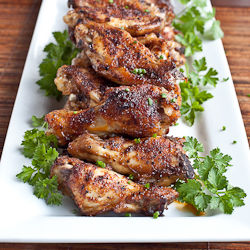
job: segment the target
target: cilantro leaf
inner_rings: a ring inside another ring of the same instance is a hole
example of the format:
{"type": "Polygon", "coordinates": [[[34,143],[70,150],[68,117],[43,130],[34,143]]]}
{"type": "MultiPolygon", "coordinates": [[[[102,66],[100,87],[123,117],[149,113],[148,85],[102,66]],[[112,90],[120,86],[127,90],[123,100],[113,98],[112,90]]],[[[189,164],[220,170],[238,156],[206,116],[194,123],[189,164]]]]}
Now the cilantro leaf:
{"type": "Polygon", "coordinates": [[[75,57],[79,50],[75,48],[75,47],[72,43],[68,38],[68,33],[66,30],[63,32],[53,32],[53,35],[56,41],[56,44],[52,43],[48,44],[44,49],[47,54],[46,58],[42,62],[39,66],[39,73],[42,78],[36,82],[40,87],[40,89],[45,90],[46,96],[55,96],[57,100],[61,100],[62,96],[61,92],[57,90],[55,83],[54,85],[54,80],[56,76],[57,70],[60,67],[65,64],[69,65],[74,57],[75,57]]]}

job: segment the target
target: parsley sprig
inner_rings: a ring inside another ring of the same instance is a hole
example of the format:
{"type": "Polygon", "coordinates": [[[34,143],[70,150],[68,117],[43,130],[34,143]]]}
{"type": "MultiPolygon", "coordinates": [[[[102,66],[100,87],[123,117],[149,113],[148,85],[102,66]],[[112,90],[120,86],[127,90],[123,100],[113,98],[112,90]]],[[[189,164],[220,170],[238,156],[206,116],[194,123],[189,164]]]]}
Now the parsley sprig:
{"type": "Polygon", "coordinates": [[[209,93],[205,90],[201,91],[199,86],[205,86],[209,84],[215,87],[220,79],[217,77],[218,73],[215,69],[211,68],[207,71],[207,65],[205,57],[201,58],[203,59],[193,61],[193,65],[194,71],[190,73],[189,72],[187,64],[186,63],[186,68],[187,80],[180,83],[181,92],[182,100],[181,113],[189,124],[191,127],[194,123],[195,118],[197,112],[201,112],[204,111],[202,104],[209,99],[213,98],[213,95],[209,93]]]}
{"type": "Polygon", "coordinates": [[[53,32],[53,35],[56,41],[56,44],[52,43],[48,44],[44,49],[44,52],[48,52],[46,57],[39,66],[39,73],[42,78],[36,82],[40,87],[40,89],[45,90],[47,96],[55,96],[58,101],[62,98],[62,92],[58,91],[56,85],[54,84],[54,80],[56,77],[57,69],[63,65],[71,65],[71,60],[75,57],[79,50],[75,48],[73,44],[68,38],[68,33],[66,30],[63,32],[53,32]]]}
{"type": "Polygon", "coordinates": [[[38,197],[46,200],[47,204],[54,205],[58,205],[62,204],[62,199],[63,195],[58,192],[58,186],[57,177],[55,176],[50,179],[50,168],[58,156],[59,154],[56,149],[57,147],[57,138],[53,135],[46,136],[45,132],[43,128],[48,126],[46,122],[44,122],[43,117],[39,118],[32,116],[32,121],[33,126],[37,127],[41,127],[41,129],[34,129],[26,131],[21,145],[24,145],[23,152],[24,156],[28,158],[32,159],[32,166],[23,166],[22,170],[23,171],[16,175],[16,177],[24,182],[34,186],[34,195],[38,197]]]}
{"type": "Polygon", "coordinates": [[[179,193],[179,201],[191,204],[196,208],[198,212],[204,212],[206,208],[215,209],[219,209],[226,214],[230,214],[234,211],[234,207],[244,206],[243,200],[246,196],[246,193],[240,188],[231,186],[228,181],[225,175],[227,168],[231,166],[229,163],[232,158],[228,155],[223,155],[218,147],[210,151],[210,154],[205,157],[200,157],[199,154],[204,151],[203,145],[194,138],[192,137],[186,137],[186,142],[184,142],[184,150],[188,152],[189,157],[194,160],[193,168],[197,170],[197,173],[194,180],[189,179],[186,183],[181,181],[176,182],[175,187],[179,193]]]}
{"type": "Polygon", "coordinates": [[[220,21],[217,21],[214,19],[215,15],[215,9],[211,12],[207,12],[203,9],[206,7],[206,0],[180,0],[181,3],[186,5],[183,11],[177,15],[172,24],[175,28],[183,33],[183,35],[179,34],[175,36],[176,40],[181,43],[186,47],[185,52],[186,57],[193,55],[197,51],[202,51],[202,42],[199,34],[208,36],[212,36],[212,39],[223,38],[224,34],[220,27],[220,21]],[[205,26],[208,21],[212,22],[210,30],[205,30],[205,26]]]}

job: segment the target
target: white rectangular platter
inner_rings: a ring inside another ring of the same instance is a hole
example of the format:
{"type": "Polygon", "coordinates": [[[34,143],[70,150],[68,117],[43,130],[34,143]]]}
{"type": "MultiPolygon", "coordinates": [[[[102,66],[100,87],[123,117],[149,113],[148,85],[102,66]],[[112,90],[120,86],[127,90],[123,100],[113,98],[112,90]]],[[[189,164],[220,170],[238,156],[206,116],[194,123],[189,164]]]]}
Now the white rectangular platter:
{"type": "MultiPolygon", "coordinates": [[[[200,59],[205,56],[209,67],[214,67],[219,73],[219,79],[230,77],[228,82],[220,82],[216,88],[207,88],[215,97],[204,104],[205,112],[198,116],[194,126],[190,127],[180,118],[180,125],[171,129],[169,134],[180,137],[186,135],[193,136],[203,143],[207,153],[214,148],[219,147],[223,153],[231,155],[233,167],[229,169],[227,175],[231,185],[243,188],[248,195],[245,200],[245,206],[236,209],[232,215],[225,215],[217,211],[209,212],[204,216],[195,216],[191,212],[179,210],[176,203],[171,204],[163,217],[156,219],[149,217],[125,217],[121,215],[109,214],[96,217],[86,217],[72,214],[72,210],[76,208],[73,202],[66,197],[63,201],[63,205],[59,207],[47,206],[43,200],[36,198],[33,194],[33,187],[23,183],[14,176],[21,171],[23,165],[30,166],[30,161],[21,154],[21,143],[25,131],[31,128],[30,119],[32,115],[41,116],[55,109],[60,109],[64,103],[57,103],[54,99],[46,97],[35,83],[39,78],[38,67],[45,55],[42,51],[46,44],[53,41],[52,32],[67,29],[61,18],[68,12],[67,0],[44,0],[42,4],[20,84],[7,135],[1,161],[0,170],[0,242],[7,242],[97,242],[171,242],[216,241],[250,241],[250,166],[249,147],[236,95],[221,40],[203,41],[203,52],[196,53],[193,59],[200,59]],[[222,131],[222,126],[226,126],[226,131],[222,131]],[[238,144],[232,144],[235,139],[238,144]]],[[[176,12],[180,7],[175,0],[176,12]]]]}

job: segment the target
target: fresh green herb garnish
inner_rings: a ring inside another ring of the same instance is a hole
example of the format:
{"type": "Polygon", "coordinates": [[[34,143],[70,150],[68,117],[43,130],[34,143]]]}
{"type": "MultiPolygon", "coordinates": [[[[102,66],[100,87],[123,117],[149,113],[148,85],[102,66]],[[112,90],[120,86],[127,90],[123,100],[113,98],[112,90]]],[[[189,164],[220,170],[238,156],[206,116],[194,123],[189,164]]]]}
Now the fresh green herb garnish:
{"type": "Polygon", "coordinates": [[[205,56],[199,60],[195,60],[193,64],[194,71],[189,74],[187,65],[186,63],[187,73],[187,80],[180,83],[181,93],[182,99],[181,114],[185,116],[186,121],[192,126],[196,117],[196,113],[204,111],[204,108],[202,107],[202,103],[213,97],[212,94],[208,93],[205,90],[201,92],[199,86],[201,85],[205,86],[209,84],[215,87],[219,80],[217,76],[218,72],[211,67],[207,72],[207,66],[205,56]],[[202,72],[206,71],[206,73],[202,72]]]}
{"type": "Polygon", "coordinates": [[[136,69],[132,70],[132,73],[137,74],[141,75],[140,76],[146,73],[146,70],[144,69],[138,68],[134,68],[136,69]]]}
{"type": "Polygon", "coordinates": [[[148,105],[151,106],[152,106],[153,102],[153,101],[149,96],[148,101],[148,105]]]}
{"type": "Polygon", "coordinates": [[[145,188],[149,189],[150,187],[150,183],[147,183],[143,186],[145,186],[145,188]]]}
{"type": "Polygon", "coordinates": [[[73,209],[72,213],[75,214],[77,213],[76,209],[73,209]]]}
{"type": "Polygon", "coordinates": [[[35,127],[41,127],[46,126],[45,123],[44,119],[45,117],[46,116],[41,116],[43,117],[39,118],[33,115],[31,118],[32,122],[32,126],[35,127]]]}
{"type": "Polygon", "coordinates": [[[220,21],[214,20],[215,14],[215,10],[213,7],[213,12],[206,12],[204,8],[206,7],[206,0],[180,0],[181,3],[186,5],[183,11],[177,15],[172,24],[176,29],[181,31],[184,35],[176,35],[176,40],[186,46],[185,52],[185,56],[189,56],[193,55],[195,51],[202,51],[202,42],[198,35],[199,33],[203,35],[209,36],[210,35],[213,39],[222,38],[224,34],[220,27],[220,21]],[[208,21],[212,22],[210,29],[206,31],[205,26],[208,21]]]}
{"type": "MultiPolygon", "coordinates": [[[[45,131],[37,129],[33,129],[25,132],[24,139],[21,145],[24,145],[23,152],[24,156],[28,158],[32,159],[32,167],[23,166],[22,170],[23,171],[16,175],[16,177],[24,182],[34,186],[34,195],[38,197],[46,200],[47,204],[54,205],[58,205],[62,204],[62,200],[63,196],[61,193],[58,193],[58,188],[57,177],[53,176],[50,180],[50,168],[58,156],[59,154],[56,149],[57,147],[57,138],[53,135],[46,136],[45,131]],[[53,144],[53,147],[50,145],[53,144]]],[[[46,123],[43,121],[43,117],[39,118],[32,116],[33,124],[37,127],[39,126],[46,127],[46,123]]]]}
{"type": "Polygon", "coordinates": [[[178,200],[181,202],[185,202],[191,204],[196,208],[198,212],[204,212],[206,208],[215,209],[220,209],[223,213],[230,214],[234,211],[234,207],[243,206],[244,204],[243,198],[246,197],[245,191],[238,187],[234,187],[230,185],[225,175],[227,168],[231,166],[229,163],[232,159],[230,156],[221,154],[219,147],[210,151],[210,155],[208,155],[204,158],[199,156],[199,153],[204,151],[203,145],[194,138],[192,137],[186,137],[186,142],[184,142],[184,150],[188,152],[189,157],[194,160],[193,168],[197,170],[197,173],[194,180],[189,179],[187,182],[179,181],[175,184],[175,189],[179,192],[179,196],[178,200]]]}
{"type": "Polygon", "coordinates": [[[140,142],[140,138],[135,138],[134,140],[136,144],[139,144],[140,142]]]}
{"type": "Polygon", "coordinates": [[[54,84],[54,80],[56,77],[57,69],[63,65],[71,65],[71,60],[75,57],[79,50],[75,48],[75,47],[72,43],[68,38],[68,33],[66,30],[63,32],[53,32],[53,35],[57,43],[58,44],[51,43],[46,46],[43,51],[47,53],[46,57],[39,66],[39,73],[42,78],[36,82],[40,87],[42,89],[46,91],[46,96],[55,96],[58,101],[62,98],[62,92],[58,91],[56,85],[54,84]]]}
{"type": "Polygon", "coordinates": [[[109,3],[113,3],[113,0],[109,0],[109,3]]]}
{"type": "Polygon", "coordinates": [[[223,125],[223,131],[227,130],[226,129],[225,125],[224,127],[223,125]]]}
{"type": "Polygon", "coordinates": [[[233,144],[237,144],[237,141],[233,141],[233,144]]]}
{"type": "Polygon", "coordinates": [[[128,88],[126,88],[125,91],[128,92],[131,90],[128,88]]]}
{"type": "Polygon", "coordinates": [[[96,161],[96,165],[102,168],[105,168],[106,166],[106,164],[104,162],[100,161],[96,161]]]}
{"type": "Polygon", "coordinates": [[[247,94],[248,97],[250,97],[250,94],[247,94]]]}
{"type": "Polygon", "coordinates": [[[172,103],[176,103],[178,101],[174,98],[169,101],[172,103]]]}
{"type": "Polygon", "coordinates": [[[128,176],[130,180],[133,180],[134,178],[135,177],[131,174],[128,175],[130,176],[128,176]]]}
{"type": "Polygon", "coordinates": [[[162,55],[160,55],[159,59],[164,59],[164,56],[162,55]]]}
{"type": "Polygon", "coordinates": [[[129,9],[129,6],[125,6],[126,9],[129,9]]]}
{"type": "Polygon", "coordinates": [[[119,28],[123,30],[124,30],[124,27],[119,28]]]}
{"type": "Polygon", "coordinates": [[[225,78],[223,78],[223,82],[225,82],[229,80],[229,77],[225,78]]]}
{"type": "Polygon", "coordinates": [[[151,136],[154,138],[158,137],[157,136],[157,134],[155,133],[151,136]]]}
{"type": "Polygon", "coordinates": [[[161,97],[163,98],[167,98],[167,94],[165,93],[161,93],[161,97]]]}
{"type": "Polygon", "coordinates": [[[133,41],[133,44],[136,44],[137,42],[138,41],[133,41]]]}
{"type": "Polygon", "coordinates": [[[149,10],[147,9],[144,11],[147,13],[149,13],[149,10]]]}
{"type": "Polygon", "coordinates": [[[125,217],[130,217],[133,216],[129,213],[125,213],[125,217]]]}
{"type": "Polygon", "coordinates": [[[129,184],[131,184],[131,181],[126,182],[129,184]]]}
{"type": "Polygon", "coordinates": [[[160,215],[159,211],[157,211],[153,214],[153,218],[157,219],[159,216],[160,215]]]}
{"type": "Polygon", "coordinates": [[[178,126],[179,124],[180,123],[175,123],[174,126],[178,126]]]}

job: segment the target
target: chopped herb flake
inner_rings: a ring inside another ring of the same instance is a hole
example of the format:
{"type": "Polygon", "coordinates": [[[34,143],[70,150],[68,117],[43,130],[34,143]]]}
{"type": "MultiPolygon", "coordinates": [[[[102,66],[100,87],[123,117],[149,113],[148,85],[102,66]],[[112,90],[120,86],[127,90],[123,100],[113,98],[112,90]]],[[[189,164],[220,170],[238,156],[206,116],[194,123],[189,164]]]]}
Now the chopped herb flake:
{"type": "Polygon", "coordinates": [[[163,98],[167,98],[167,94],[165,93],[161,93],[161,97],[163,98]]]}
{"type": "Polygon", "coordinates": [[[134,178],[135,177],[131,174],[128,175],[130,176],[128,176],[130,180],[133,180],[134,178]]]}
{"type": "Polygon", "coordinates": [[[157,211],[153,214],[153,218],[157,219],[159,216],[160,215],[159,211],[157,211]]]}
{"type": "Polygon", "coordinates": [[[96,161],[96,165],[102,168],[105,168],[106,166],[106,164],[104,162],[100,161],[96,161]]]}
{"type": "Polygon", "coordinates": [[[139,144],[140,142],[140,138],[135,138],[134,140],[136,144],[139,144]]]}
{"type": "Polygon", "coordinates": [[[149,96],[148,101],[148,105],[151,106],[152,106],[153,102],[153,101],[149,96]]]}
{"type": "Polygon", "coordinates": [[[151,136],[154,138],[158,137],[157,136],[157,134],[155,133],[151,136]]]}
{"type": "Polygon", "coordinates": [[[145,186],[145,188],[149,189],[150,187],[150,183],[147,183],[143,186],[145,186]]]}
{"type": "Polygon", "coordinates": [[[125,213],[125,217],[131,217],[131,213],[125,213]]]}

